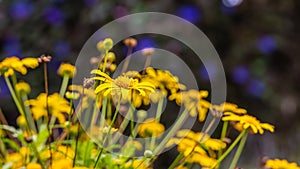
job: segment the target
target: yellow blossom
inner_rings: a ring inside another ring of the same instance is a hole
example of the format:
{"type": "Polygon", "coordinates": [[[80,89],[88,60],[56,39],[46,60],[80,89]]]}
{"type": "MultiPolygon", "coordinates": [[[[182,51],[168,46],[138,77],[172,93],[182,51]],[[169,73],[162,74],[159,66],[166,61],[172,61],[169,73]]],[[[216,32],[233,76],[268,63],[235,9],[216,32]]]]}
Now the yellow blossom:
{"type": "Polygon", "coordinates": [[[169,97],[170,100],[175,100],[178,105],[184,104],[183,105],[184,107],[189,110],[189,114],[193,117],[195,117],[198,113],[198,118],[200,122],[204,121],[209,108],[210,108],[210,103],[207,101],[203,99],[208,96],[208,92],[204,90],[196,91],[198,90],[192,89],[191,90],[183,92],[176,93],[170,96],[169,97]]]}
{"type": "Polygon", "coordinates": [[[32,69],[36,68],[39,64],[38,59],[36,58],[25,58],[20,61],[23,63],[24,67],[25,66],[32,69]]]}
{"type": "Polygon", "coordinates": [[[32,68],[32,69],[37,67],[38,66],[38,62],[36,58],[25,58],[21,60],[17,57],[15,56],[11,56],[13,57],[9,57],[5,58],[1,63],[0,61],[0,75],[5,74],[3,75],[7,77],[10,76],[14,74],[14,71],[20,72],[23,76],[24,75],[27,73],[27,68],[32,68]]]}
{"type": "Polygon", "coordinates": [[[26,105],[31,106],[31,111],[35,120],[37,120],[42,117],[47,115],[48,110],[51,115],[56,117],[61,124],[64,124],[65,122],[65,118],[64,113],[68,114],[72,112],[70,112],[70,107],[69,102],[65,99],[61,97],[60,97],[58,93],[54,93],[54,94],[48,96],[48,99],[45,98],[47,98],[45,93],[41,93],[36,99],[32,99],[25,102],[26,105]],[[48,105],[47,106],[46,100],[48,101],[48,105]]]}
{"type": "Polygon", "coordinates": [[[164,125],[163,125],[156,120],[152,118],[150,118],[146,120],[138,126],[138,132],[140,136],[145,137],[149,137],[158,136],[162,134],[165,130],[165,129],[164,125]]]}
{"type": "Polygon", "coordinates": [[[62,158],[58,160],[53,160],[52,162],[52,166],[49,166],[48,169],[73,169],[72,164],[72,160],[63,158],[62,158]]]}
{"type": "Polygon", "coordinates": [[[30,162],[32,163],[27,164],[26,169],[42,169],[42,166],[39,164],[34,162],[30,162]]]}
{"type": "Polygon", "coordinates": [[[59,74],[57,75],[64,76],[68,76],[70,78],[74,77],[76,73],[76,67],[68,63],[62,63],[59,68],[57,72],[59,74]]]}
{"type": "Polygon", "coordinates": [[[104,82],[95,88],[95,93],[98,93],[103,92],[103,96],[107,96],[109,94],[117,98],[121,97],[122,100],[131,100],[130,97],[130,93],[133,91],[138,91],[140,95],[144,96],[146,95],[146,91],[153,91],[154,87],[151,83],[147,82],[140,82],[139,83],[137,79],[130,78],[125,75],[118,76],[116,79],[112,79],[111,77],[99,70],[94,70],[90,73],[94,74],[99,75],[92,78],[94,80],[98,80],[104,82]]]}
{"type": "Polygon", "coordinates": [[[6,163],[7,162],[11,162],[12,164],[12,168],[19,168],[23,166],[23,156],[19,153],[12,153],[8,154],[5,158],[6,163]]]}
{"type": "Polygon", "coordinates": [[[24,82],[20,82],[16,84],[15,88],[18,93],[22,93],[23,92],[25,94],[29,94],[31,90],[30,85],[28,83],[24,82]]]}
{"type": "Polygon", "coordinates": [[[287,160],[281,159],[283,160],[277,159],[270,159],[266,161],[265,167],[272,169],[300,169],[300,167],[296,164],[298,163],[292,162],[288,162],[287,160]]]}
{"type": "Polygon", "coordinates": [[[19,116],[18,116],[17,120],[17,124],[21,127],[27,126],[26,125],[27,123],[25,117],[21,115],[19,116]]]}
{"type": "Polygon", "coordinates": [[[142,159],[133,159],[135,160],[128,161],[125,165],[126,168],[132,168],[147,169],[152,169],[152,168],[147,166],[150,164],[146,163],[148,162],[142,159]]]}
{"type": "Polygon", "coordinates": [[[257,134],[257,133],[262,134],[264,133],[264,130],[267,130],[271,132],[274,132],[274,126],[270,124],[266,123],[261,123],[257,118],[250,115],[245,114],[240,116],[230,112],[225,112],[223,117],[222,118],[223,121],[229,121],[233,122],[235,128],[240,131],[250,128],[250,133],[257,134]]]}

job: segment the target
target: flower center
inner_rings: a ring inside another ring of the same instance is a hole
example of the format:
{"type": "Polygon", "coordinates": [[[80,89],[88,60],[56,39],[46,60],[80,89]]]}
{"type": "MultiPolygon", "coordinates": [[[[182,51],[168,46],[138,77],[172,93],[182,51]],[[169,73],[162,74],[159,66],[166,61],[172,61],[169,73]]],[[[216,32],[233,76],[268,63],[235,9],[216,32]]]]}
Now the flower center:
{"type": "Polygon", "coordinates": [[[120,87],[122,88],[129,89],[131,86],[131,82],[132,80],[126,76],[120,76],[115,79],[115,84],[120,87]]]}

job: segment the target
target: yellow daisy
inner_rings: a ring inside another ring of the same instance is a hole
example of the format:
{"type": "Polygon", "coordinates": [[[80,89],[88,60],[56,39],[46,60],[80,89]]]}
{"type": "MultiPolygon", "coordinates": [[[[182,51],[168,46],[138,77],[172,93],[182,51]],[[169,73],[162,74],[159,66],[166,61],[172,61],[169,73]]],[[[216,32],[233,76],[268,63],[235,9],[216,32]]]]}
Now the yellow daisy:
{"type": "Polygon", "coordinates": [[[231,112],[225,112],[224,115],[226,116],[222,117],[223,122],[224,121],[229,121],[233,122],[235,128],[240,131],[250,128],[250,133],[258,134],[256,133],[263,134],[265,129],[271,132],[274,132],[274,126],[270,124],[266,123],[261,123],[256,117],[246,114],[241,116],[231,112]]]}
{"type": "MultiPolygon", "coordinates": [[[[56,117],[61,124],[64,124],[65,120],[66,120],[64,114],[64,113],[68,114],[72,112],[70,112],[70,107],[69,102],[65,99],[61,97],[60,97],[58,93],[54,93],[54,94],[48,96],[48,109],[50,114],[56,117]]],[[[36,120],[44,116],[44,117],[47,116],[47,112],[46,95],[45,93],[41,93],[36,99],[32,99],[25,102],[26,105],[31,106],[31,113],[32,113],[35,120],[36,120]]]]}
{"type": "Polygon", "coordinates": [[[208,92],[203,90],[199,91],[198,91],[194,89],[190,89],[192,90],[176,93],[170,96],[169,97],[170,100],[175,100],[178,105],[184,104],[183,105],[184,107],[189,110],[189,114],[193,117],[195,117],[198,113],[198,118],[200,122],[204,121],[209,108],[210,108],[210,103],[207,101],[203,99],[208,96],[208,92]]]}
{"type": "Polygon", "coordinates": [[[27,68],[35,68],[39,65],[38,60],[37,58],[26,58],[22,59],[22,60],[15,56],[11,56],[13,57],[9,57],[5,58],[1,63],[0,61],[0,75],[5,74],[3,75],[7,77],[10,76],[14,74],[14,71],[16,71],[22,74],[23,75],[27,74],[27,68]]]}
{"type": "Polygon", "coordinates": [[[76,73],[76,67],[68,63],[62,63],[59,68],[57,72],[59,74],[57,75],[64,76],[68,76],[70,78],[74,77],[76,73]]]}
{"type": "Polygon", "coordinates": [[[146,120],[138,126],[138,132],[140,136],[145,137],[159,136],[160,135],[165,131],[165,129],[164,125],[163,125],[153,118],[150,118],[146,120]]]}
{"type": "Polygon", "coordinates": [[[146,96],[146,91],[153,91],[155,87],[154,85],[148,82],[139,82],[137,79],[131,78],[125,75],[118,76],[116,79],[113,79],[105,73],[99,70],[94,70],[90,73],[94,74],[99,75],[91,78],[94,80],[98,80],[103,82],[95,88],[95,93],[99,93],[103,92],[103,96],[108,96],[106,95],[111,94],[113,96],[117,96],[118,99],[121,95],[122,100],[129,100],[129,99],[131,95],[132,91],[138,91],[140,95],[145,96],[146,96]]]}

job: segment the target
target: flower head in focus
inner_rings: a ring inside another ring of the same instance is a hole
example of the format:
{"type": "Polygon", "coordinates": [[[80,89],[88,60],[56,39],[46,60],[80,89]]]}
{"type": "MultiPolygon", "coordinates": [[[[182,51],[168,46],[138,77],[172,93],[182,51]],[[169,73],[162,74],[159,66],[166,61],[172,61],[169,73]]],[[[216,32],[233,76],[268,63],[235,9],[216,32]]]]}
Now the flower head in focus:
{"type": "Polygon", "coordinates": [[[95,93],[99,93],[103,92],[103,96],[108,96],[106,95],[111,94],[113,96],[117,96],[117,98],[121,98],[121,100],[125,100],[129,101],[131,100],[130,98],[132,91],[137,91],[140,95],[145,96],[146,96],[146,91],[153,91],[155,87],[154,85],[149,82],[139,82],[137,79],[131,78],[125,75],[118,76],[116,79],[113,79],[105,73],[99,70],[94,70],[90,73],[98,75],[90,79],[97,80],[104,82],[102,83],[96,87],[95,92],[95,93]]]}

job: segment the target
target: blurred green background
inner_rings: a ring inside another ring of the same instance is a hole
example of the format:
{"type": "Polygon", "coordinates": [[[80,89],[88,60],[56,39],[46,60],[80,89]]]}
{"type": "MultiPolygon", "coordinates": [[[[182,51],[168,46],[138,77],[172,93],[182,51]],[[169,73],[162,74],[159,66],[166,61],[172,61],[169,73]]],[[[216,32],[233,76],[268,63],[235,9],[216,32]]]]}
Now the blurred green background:
{"type": "MultiPolygon", "coordinates": [[[[176,15],[185,19],[194,24],[205,33],[215,47],[220,56],[226,73],[227,83],[227,100],[247,109],[252,114],[256,116],[264,122],[268,122],[277,126],[274,134],[267,133],[262,136],[258,135],[250,135],[244,153],[239,163],[243,168],[257,168],[260,158],[266,155],[272,158],[285,158],[300,163],[300,150],[298,145],[300,141],[300,116],[298,104],[300,97],[300,80],[299,76],[300,62],[300,21],[299,0],[217,0],[213,1],[207,0],[166,0],[162,1],[154,0],[125,0],[121,1],[99,0],[74,0],[70,1],[64,0],[43,1],[23,0],[0,0],[0,61],[5,57],[15,55],[21,58],[27,56],[39,57],[42,53],[52,55],[53,59],[49,66],[50,74],[50,92],[58,91],[61,80],[56,74],[56,70],[61,62],[67,62],[75,63],[77,57],[86,40],[96,31],[110,21],[131,13],[151,11],[162,12],[176,15]]],[[[155,47],[166,48],[182,57],[190,66],[199,83],[200,88],[209,90],[210,86],[205,68],[188,61],[189,55],[193,54],[180,46],[162,43],[159,36],[144,35],[146,36],[138,36],[138,45],[135,50],[139,50],[146,47],[155,47]]],[[[14,125],[17,114],[7,88],[2,77],[0,77],[0,105],[9,120],[14,125]]],[[[25,77],[20,77],[32,85],[31,97],[35,97],[39,93],[43,91],[42,70],[38,70],[34,73],[30,73],[25,77]]],[[[171,161],[174,156],[173,151],[163,154],[163,160],[158,160],[156,164],[160,168],[165,168],[171,161]]],[[[122,47],[121,49],[116,49],[120,61],[124,59],[125,53],[122,47]]],[[[208,67],[212,72],[215,67],[208,67]]]]}

